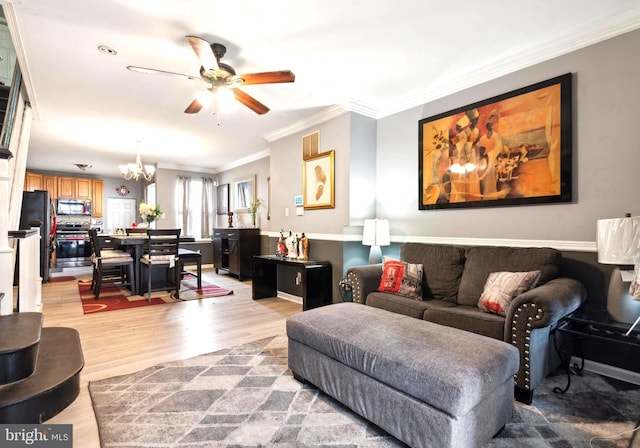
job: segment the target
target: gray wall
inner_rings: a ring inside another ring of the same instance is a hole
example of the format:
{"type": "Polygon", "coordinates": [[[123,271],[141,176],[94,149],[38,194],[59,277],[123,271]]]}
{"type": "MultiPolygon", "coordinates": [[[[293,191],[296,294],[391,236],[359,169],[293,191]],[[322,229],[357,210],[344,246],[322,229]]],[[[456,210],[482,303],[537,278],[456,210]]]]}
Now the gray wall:
{"type": "MultiPolygon", "coordinates": [[[[251,217],[250,213],[236,213],[234,203],[234,182],[246,179],[254,175],[256,176],[256,191],[257,197],[261,199],[263,203],[258,209],[257,214],[257,226],[263,229],[268,226],[267,213],[267,206],[268,188],[267,179],[269,176],[270,158],[266,157],[256,161],[222,172],[218,173],[218,185],[229,184],[230,204],[230,211],[234,211],[234,227],[248,227],[252,226],[251,217]]],[[[228,217],[224,215],[217,216],[217,227],[228,227],[228,217]]]]}
{"type": "Polygon", "coordinates": [[[551,240],[594,241],[596,220],[600,218],[621,217],[626,212],[640,214],[640,203],[637,199],[640,183],[637,171],[640,166],[640,139],[638,87],[640,76],[640,59],[634,56],[640,52],[640,32],[639,30],[534,66],[427,104],[379,120],[377,156],[377,217],[389,218],[395,233],[415,236],[536,239],[551,240]],[[418,211],[418,120],[563,74],[569,72],[574,73],[573,110],[573,150],[574,202],[565,204],[470,209],[418,211]]]}
{"type": "Polygon", "coordinates": [[[342,228],[349,220],[350,170],[350,132],[351,114],[346,113],[329,121],[271,143],[270,171],[271,175],[271,220],[268,227],[262,226],[263,230],[278,231],[283,228],[286,232],[290,229],[295,233],[321,233],[342,234],[342,228]],[[302,194],[302,151],[301,137],[316,130],[320,131],[320,153],[335,149],[335,209],[305,210],[304,216],[295,216],[294,196],[302,194]],[[289,216],[285,216],[285,208],[289,208],[289,216]]]}

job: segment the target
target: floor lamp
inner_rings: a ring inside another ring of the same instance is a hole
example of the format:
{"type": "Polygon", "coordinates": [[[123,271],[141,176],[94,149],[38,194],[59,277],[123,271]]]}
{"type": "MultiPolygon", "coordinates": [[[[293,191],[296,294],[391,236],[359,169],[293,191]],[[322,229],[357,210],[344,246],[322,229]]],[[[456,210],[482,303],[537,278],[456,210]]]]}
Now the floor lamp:
{"type": "Polygon", "coordinates": [[[633,265],[637,262],[640,255],[640,216],[632,217],[628,215],[624,218],[597,220],[597,246],[599,263],[616,265],[611,274],[607,298],[607,312],[611,318],[619,322],[632,324],[640,319],[640,301],[634,299],[629,292],[629,288],[634,275],[634,269],[629,270],[628,266],[633,265]]]}
{"type": "Polygon", "coordinates": [[[362,244],[371,246],[369,256],[369,264],[374,264],[382,262],[381,246],[386,246],[390,245],[389,224],[388,220],[378,219],[365,219],[364,224],[363,237],[362,244]]]}

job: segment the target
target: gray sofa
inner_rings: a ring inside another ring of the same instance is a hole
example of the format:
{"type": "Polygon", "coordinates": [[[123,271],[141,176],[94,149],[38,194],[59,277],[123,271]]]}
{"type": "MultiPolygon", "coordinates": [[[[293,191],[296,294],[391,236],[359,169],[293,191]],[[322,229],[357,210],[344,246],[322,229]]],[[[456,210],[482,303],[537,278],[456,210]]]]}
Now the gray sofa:
{"type": "Polygon", "coordinates": [[[551,332],[561,318],[577,309],[586,298],[586,288],[575,279],[559,277],[562,256],[559,251],[549,248],[522,248],[479,246],[466,247],[462,246],[413,243],[404,243],[400,249],[400,259],[404,262],[422,264],[424,271],[422,288],[424,301],[391,293],[377,292],[383,270],[383,264],[360,266],[347,270],[347,278],[353,289],[353,301],[443,325],[468,331],[504,341],[515,346],[520,352],[520,368],[514,377],[516,400],[531,404],[534,389],[557,364],[558,360],[554,352],[551,332]],[[536,287],[514,298],[504,317],[480,311],[477,305],[489,273],[503,271],[528,271],[541,270],[541,275],[536,287]]]}

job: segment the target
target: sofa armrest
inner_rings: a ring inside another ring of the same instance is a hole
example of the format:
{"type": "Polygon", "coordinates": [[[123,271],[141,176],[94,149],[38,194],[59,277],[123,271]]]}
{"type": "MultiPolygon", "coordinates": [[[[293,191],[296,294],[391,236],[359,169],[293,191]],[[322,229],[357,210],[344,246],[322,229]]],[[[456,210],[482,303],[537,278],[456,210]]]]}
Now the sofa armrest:
{"type": "Polygon", "coordinates": [[[532,398],[533,390],[543,379],[551,366],[548,365],[549,353],[551,349],[549,339],[552,331],[560,319],[578,308],[586,298],[587,293],[585,287],[575,279],[567,278],[556,278],[542,285],[515,297],[507,312],[504,334],[504,341],[518,348],[520,355],[520,364],[518,372],[514,377],[516,388],[516,399],[530,404],[532,398]]]}
{"type": "Polygon", "coordinates": [[[556,278],[538,287],[532,289],[514,298],[507,312],[507,321],[514,324],[522,318],[524,314],[531,326],[528,328],[540,328],[548,326],[553,326],[563,317],[576,310],[584,301],[587,295],[585,287],[575,279],[569,278],[556,278]]]}
{"type": "Polygon", "coordinates": [[[347,279],[352,286],[353,300],[355,302],[364,304],[369,293],[376,291],[380,283],[383,271],[383,264],[379,264],[365,265],[351,268],[347,270],[347,279]]]}

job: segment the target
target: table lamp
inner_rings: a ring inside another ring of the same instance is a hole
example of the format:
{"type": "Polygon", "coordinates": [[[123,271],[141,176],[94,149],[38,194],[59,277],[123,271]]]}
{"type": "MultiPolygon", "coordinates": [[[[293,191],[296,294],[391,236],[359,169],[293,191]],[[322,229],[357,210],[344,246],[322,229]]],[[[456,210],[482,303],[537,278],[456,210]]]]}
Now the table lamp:
{"type": "Polygon", "coordinates": [[[640,252],[640,216],[632,217],[628,215],[624,218],[597,220],[597,246],[599,263],[616,265],[611,274],[607,297],[607,312],[611,318],[622,323],[634,323],[640,316],[640,301],[636,301],[629,293],[629,289],[634,273],[633,269],[629,270],[628,266],[633,265],[639,260],[640,252]]]}
{"type": "Polygon", "coordinates": [[[388,220],[378,219],[365,219],[364,224],[363,237],[362,244],[371,246],[369,256],[369,264],[374,264],[382,262],[381,246],[386,246],[390,245],[389,225],[388,220]]]}

